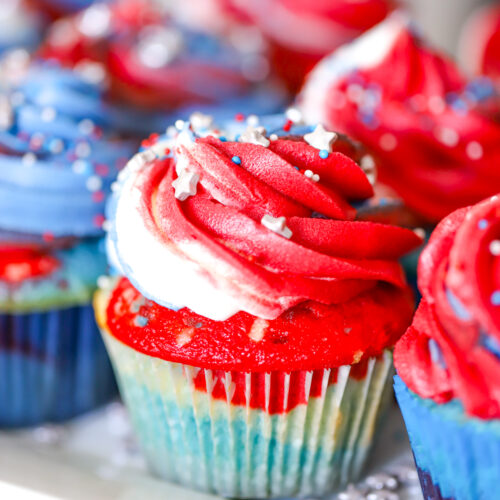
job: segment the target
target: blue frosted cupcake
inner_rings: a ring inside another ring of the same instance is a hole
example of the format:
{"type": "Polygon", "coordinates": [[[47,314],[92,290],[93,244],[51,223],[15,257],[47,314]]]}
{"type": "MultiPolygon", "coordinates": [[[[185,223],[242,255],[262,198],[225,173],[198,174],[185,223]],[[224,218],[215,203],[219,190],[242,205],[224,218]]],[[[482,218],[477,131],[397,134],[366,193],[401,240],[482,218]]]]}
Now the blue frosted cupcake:
{"type": "Polygon", "coordinates": [[[116,391],[111,369],[93,318],[90,302],[98,277],[106,272],[106,261],[101,240],[105,197],[120,167],[132,150],[129,144],[112,137],[101,117],[102,106],[98,92],[72,72],[44,65],[32,67],[20,85],[0,98],[0,426],[21,426],[66,419],[96,407],[112,398],[116,391]]]}
{"type": "Polygon", "coordinates": [[[418,276],[422,299],[412,325],[395,347],[395,363],[398,374],[395,383],[396,395],[403,414],[419,473],[425,499],[451,499],[462,500],[499,499],[500,461],[500,276],[500,197],[494,196],[474,206],[458,210],[447,217],[437,226],[420,258],[418,276]]]}

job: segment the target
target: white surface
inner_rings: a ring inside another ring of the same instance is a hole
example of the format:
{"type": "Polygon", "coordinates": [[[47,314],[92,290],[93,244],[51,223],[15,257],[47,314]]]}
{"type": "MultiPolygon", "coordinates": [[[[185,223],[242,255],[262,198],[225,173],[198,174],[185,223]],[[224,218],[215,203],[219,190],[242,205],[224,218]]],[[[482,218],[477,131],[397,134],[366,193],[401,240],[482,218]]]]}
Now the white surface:
{"type": "MultiPolygon", "coordinates": [[[[116,499],[123,500],[212,500],[216,497],[188,490],[156,479],[148,474],[139,451],[131,434],[126,413],[120,404],[116,403],[106,408],[65,425],[40,427],[30,430],[0,432],[0,498],[46,500],[53,498],[59,499],[84,500],[116,499]]],[[[385,422],[377,443],[371,464],[368,468],[369,473],[393,470],[394,465],[413,463],[406,435],[399,412],[395,405],[385,422]]],[[[414,480],[410,485],[397,493],[400,500],[421,500],[420,488],[414,480]]]]}

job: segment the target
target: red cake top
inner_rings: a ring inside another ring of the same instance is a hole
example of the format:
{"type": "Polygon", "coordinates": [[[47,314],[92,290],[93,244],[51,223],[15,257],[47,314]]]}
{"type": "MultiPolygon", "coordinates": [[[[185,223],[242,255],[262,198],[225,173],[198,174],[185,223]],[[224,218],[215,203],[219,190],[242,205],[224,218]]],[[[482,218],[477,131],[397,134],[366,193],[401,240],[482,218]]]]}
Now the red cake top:
{"type": "Polygon", "coordinates": [[[492,99],[492,87],[486,80],[467,82],[452,62],[426,45],[411,31],[406,20],[396,14],[349,46],[343,47],[321,62],[311,74],[301,97],[302,108],[308,119],[321,122],[345,132],[359,140],[376,153],[380,161],[379,179],[394,189],[415,212],[430,222],[436,222],[457,208],[475,203],[500,190],[500,172],[497,166],[499,159],[500,124],[497,119],[499,109],[497,100],[492,99]]]}
{"type": "Polygon", "coordinates": [[[382,354],[383,350],[395,343],[411,320],[414,302],[411,292],[407,289],[402,290],[383,284],[341,304],[327,305],[311,301],[302,303],[290,309],[274,320],[265,320],[241,311],[225,321],[215,321],[194,313],[186,308],[176,311],[158,305],[153,301],[145,299],[130,283],[126,278],[122,278],[113,291],[106,312],[108,328],[115,338],[138,351],[150,356],[203,368],[218,370],[248,372],[267,372],[277,370],[314,370],[358,363],[370,357],[382,354]]]}
{"type": "Polygon", "coordinates": [[[468,414],[484,418],[500,418],[500,198],[495,196],[472,207],[461,209],[448,216],[438,225],[420,259],[418,272],[420,289],[423,298],[412,325],[396,346],[395,363],[399,374],[411,390],[426,398],[431,398],[440,404],[456,397],[462,402],[468,414]]]}

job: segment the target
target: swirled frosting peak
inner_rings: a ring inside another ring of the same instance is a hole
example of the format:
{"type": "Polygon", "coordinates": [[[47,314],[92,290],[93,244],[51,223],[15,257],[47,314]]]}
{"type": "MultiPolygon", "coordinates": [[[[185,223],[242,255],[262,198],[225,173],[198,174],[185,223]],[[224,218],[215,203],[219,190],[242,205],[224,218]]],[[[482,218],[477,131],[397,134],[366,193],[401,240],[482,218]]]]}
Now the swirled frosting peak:
{"type": "Polygon", "coordinates": [[[492,84],[484,79],[468,81],[462,76],[454,63],[425,44],[414,32],[407,19],[397,13],[352,43],[339,49],[321,62],[311,74],[299,99],[302,111],[308,120],[336,128],[363,142],[380,160],[380,180],[394,189],[411,209],[429,222],[436,222],[457,208],[475,203],[500,191],[500,173],[497,167],[499,159],[500,124],[497,119],[498,101],[494,99],[492,84]]]}
{"type": "Polygon", "coordinates": [[[500,418],[500,197],[494,196],[474,206],[458,210],[447,217],[438,225],[421,257],[419,265],[419,286],[423,298],[412,325],[396,346],[395,361],[398,372],[409,388],[423,397],[431,398],[440,403],[456,398],[462,402],[468,414],[484,418],[500,418]]]}
{"type": "MultiPolygon", "coordinates": [[[[271,320],[298,303],[311,300],[327,304],[343,302],[384,282],[402,288],[406,282],[396,258],[419,243],[419,238],[410,230],[357,220],[352,202],[370,197],[373,193],[372,187],[360,164],[362,154],[358,147],[345,137],[318,127],[314,128],[294,127],[290,120],[282,118],[279,135],[260,126],[252,116],[252,125],[232,139],[213,128],[201,134],[194,134],[192,125],[181,132],[172,144],[161,139],[134,158],[121,176],[119,191],[113,204],[111,239],[113,249],[122,270],[138,290],[156,303],[170,307],[186,307],[210,319],[223,320],[240,311],[271,320]]],[[[196,122],[204,122],[198,115],[196,122]]]]}

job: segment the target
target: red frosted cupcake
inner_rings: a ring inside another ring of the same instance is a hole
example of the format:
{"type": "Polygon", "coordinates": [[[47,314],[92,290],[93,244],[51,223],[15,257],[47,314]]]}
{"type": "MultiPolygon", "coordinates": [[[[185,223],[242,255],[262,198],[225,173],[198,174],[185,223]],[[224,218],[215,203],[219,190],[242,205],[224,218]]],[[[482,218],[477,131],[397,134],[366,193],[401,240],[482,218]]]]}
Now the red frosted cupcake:
{"type": "Polygon", "coordinates": [[[500,466],[500,228],[500,198],[495,196],[476,205],[455,211],[438,225],[421,257],[419,265],[419,287],[423,297],[412,325],[396,346],[395,363],[398,374],[395,386],[398,399],[405,420],[419,473],[425,498],[447,498],[459,500],[475,500],[481,498],[498,498],[498,485],[500,466]]]}
{"type": "Polygon", "coordinates": [[[452,62],[426,45],[412,30],[405,18],[396,14],[355,42],[340,49],[322,61],[310,75],[299,101],[305,117],[313,122],[318,121],[347,133],[366,144],[380,160],[379,179],[396,191],[410,209],[427,223],[435,223],[457,208],[472,204],[500,190],[500,172],[497,165],[500,160],[500,124],[498,120],[498,100],[494,98],[492,86],[485,80],[467,81],[452,62]]]}
{"type": "Polygon", "coordinates": [[[302,0],[277,0],[270,2],[263,0],[250,2],[241,0],[219,0],[220,4],[232,5],[258,26],[271,43],[272,49],[272,66],[287,83],[291,91],[299,90],[305,76],[320,59],[339,46],[352,40],[381,21],[394,9],[396,2],[391,0],[320,0],[316,1],[302,0]]]}
{"type": "Polygon", "coordinates": [[[164,136],[133,158],[121,177],[110,206],[110,251],[125,276],[96,296],[95,310],[139,438],[152,469],[161,476],[197,488],[232,497],[275,497],[299,494],[321,494],[359,475],[374,435],[391,374],[391,347],[407,326],[413,313],[413,299],[397,259],[422,241],[413,232],[402,228],[358,220],[352,202],[372,197],[373,189],[361,166],[367,164],[363,150],[345,137],[321,128],[295,126],[282,115],[261,121],[251,116],[247,129],[240,121],[224,136],[212,126],[209,117],[197,115],[175,140],[164,136]]]}

